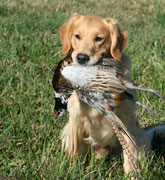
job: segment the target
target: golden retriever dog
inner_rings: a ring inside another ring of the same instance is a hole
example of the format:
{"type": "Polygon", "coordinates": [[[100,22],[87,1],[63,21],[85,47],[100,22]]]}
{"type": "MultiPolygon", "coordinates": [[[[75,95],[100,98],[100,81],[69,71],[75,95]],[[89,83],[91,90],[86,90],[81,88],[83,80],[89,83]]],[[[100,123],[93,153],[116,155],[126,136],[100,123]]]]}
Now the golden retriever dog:
{"type": "MultiPolygon", "coordinates": [[[[122,66],[130,70],[130,61],[129,57],[122,52],[127,42],[127,34],[120,29],[118,22],[114,19],[109,18],[105,19],[97,16],[83,16],[78,14],[74,14],[68,21],[60,27],[60,37],[63,45],[62,52],[64,54],[73,53],[71,55],[74,63],[89,66],[97,64],[103,57],[108,58],[112,58],[120,62],[122,66]]],[[[96,156],[99,160],[102,156],[102,154],[106,154],[109,150],[117,149],[120,153],[120,145],[116,136],[112,128],[110,123],[104,118],[104,116],[97,111],[80,100],[75,91],[69,99],[68,102],[69,121],[65,126],[61,133],[62,144],[62,148],[72,157],[78,154],[83,156],[87,151],[90,143],[91,151],[96,153],[96,156]]],[[[146,131],[140,128],[136,120],[135,114],[136,108],[135,103],[127,100],[123,100],[121,104],[116,109],[116,115],[120,118],[136,141],[137,145],[139,146],[145,145],[147,150],[149,150],[151,145],[150,137],[148,136],[146,131]]],[[[127,156],[123,151],[124,155],[124,163],[123,165],[125,173],[127,174],[132,171],[132,169],[127,156]]],[[[130,145],[136,153],[136,150],[130,141],[130,145]]],[[[136,96],[136,92],[133,90],[130,92],[136,96]]],[[[130,75],[128,71],[127,77],[130,79],[130,75]]]]}

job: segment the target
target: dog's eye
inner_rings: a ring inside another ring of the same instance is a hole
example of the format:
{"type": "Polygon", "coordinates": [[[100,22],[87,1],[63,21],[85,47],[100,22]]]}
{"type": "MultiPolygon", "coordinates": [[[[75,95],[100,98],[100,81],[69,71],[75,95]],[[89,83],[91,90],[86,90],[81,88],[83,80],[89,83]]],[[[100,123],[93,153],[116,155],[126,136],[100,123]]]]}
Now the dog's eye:
{"type": "Polygon", "coordinates": [[[103,38],[98,36],[97,37],[96,36],[94,40],[96,41],[96,42],[104,40],[103,39],[103,38]]]}
{"type": "Polygon", "coordinates": [[[76,39],[80,40],[80,35],[76,34],[75,37],[76,39]]]}

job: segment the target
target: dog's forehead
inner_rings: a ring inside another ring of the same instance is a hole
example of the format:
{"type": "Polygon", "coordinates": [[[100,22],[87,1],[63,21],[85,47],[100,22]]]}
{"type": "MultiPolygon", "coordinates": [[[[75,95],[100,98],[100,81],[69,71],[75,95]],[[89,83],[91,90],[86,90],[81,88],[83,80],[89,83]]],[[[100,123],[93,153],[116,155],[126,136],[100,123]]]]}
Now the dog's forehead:
{"type": "Polygon", "coordinates": [[[95,16],[83,16],[85,17],[81,19],[80,23],[90,26],[97,25],[97,26],[101,26],[105,25],[103,21],[104,21],[103,18],[102,18],[95,16]]]}
{"type": "Polygon", "coordinates": [[[108,31],[108,29],[105,23],[104,24],[104,19],[96,16],[85,16],[77,20],[76,24],[75,22],[74,30],[80,31],[80,32],[85,30],[89,32],[90,31],[94,32],[93,33],[95,32],[96,34],[101,32],[103,33],[108,31]]]}

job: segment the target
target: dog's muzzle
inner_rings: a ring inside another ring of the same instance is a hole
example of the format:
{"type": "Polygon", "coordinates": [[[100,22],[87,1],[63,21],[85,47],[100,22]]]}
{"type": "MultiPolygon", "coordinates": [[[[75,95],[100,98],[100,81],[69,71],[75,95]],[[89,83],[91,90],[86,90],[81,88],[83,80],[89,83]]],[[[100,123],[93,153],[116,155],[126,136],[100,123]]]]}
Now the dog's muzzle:
{"type": "Polygon", "coordinates": [[[90,59],[91,58],[87,55],[88,54],[78,53],[76,57],[78,63],[82,65],[87,63],[90,59]]]}

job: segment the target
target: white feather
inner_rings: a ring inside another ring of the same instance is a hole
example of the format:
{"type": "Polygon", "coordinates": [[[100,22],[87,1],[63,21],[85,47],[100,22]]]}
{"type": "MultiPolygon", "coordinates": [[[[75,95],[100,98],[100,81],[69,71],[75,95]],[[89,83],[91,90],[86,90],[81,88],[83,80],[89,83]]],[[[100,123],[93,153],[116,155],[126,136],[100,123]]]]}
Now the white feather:
{"type": "Polygon", "coordinates": [[[99,86],[100,91],[103,90],[105,90],[104,91],[113,89],[120,91],[118,92],[122,92],[125,90],[125,86],[123,86],[120,80],[116,77],[116,73],[115,69],[111,69],[111,72],[110,70],[105,68],[102,69],[96,66],[89,66],[91,67],[76,65],[70,65],[72,66],[68,66],[63,69],[62,74],[64,77],[64,78],[68,79],[71,83],[76,84],[83,88],[91,88],[94,90],[98,90],[97,86],[94,86],[100,84],[104,85],[104,87],[99,86]]]}
{"type": "Polygon", "coordinates": [[[90,67],[90,69],[88,68],[86,68],[82,66],[77,65],[73,65],[71,66],[65,67],[62,72],[62,74],[65,78],[70,80],[72,82],[77,84],[77,83],[81,86],[83,86],[81,87],[85,86],[88,80],[95,77],[95,72],[97,71],[97,67],[90,67]]]}

